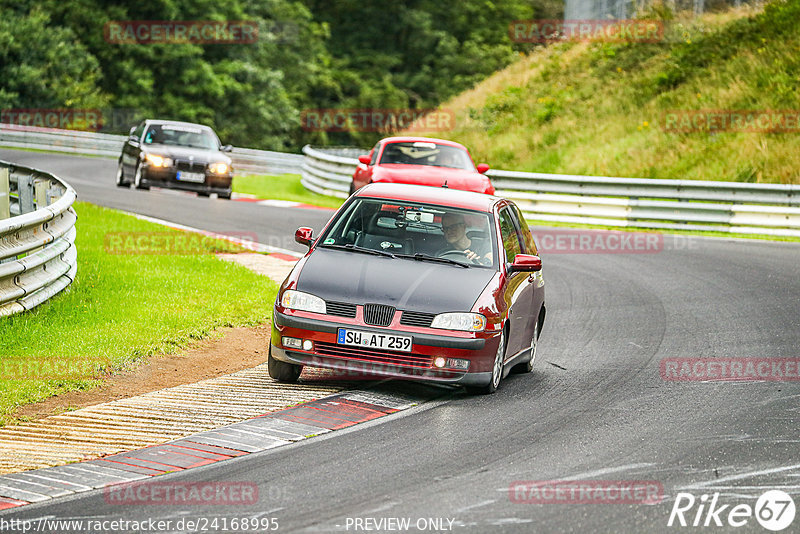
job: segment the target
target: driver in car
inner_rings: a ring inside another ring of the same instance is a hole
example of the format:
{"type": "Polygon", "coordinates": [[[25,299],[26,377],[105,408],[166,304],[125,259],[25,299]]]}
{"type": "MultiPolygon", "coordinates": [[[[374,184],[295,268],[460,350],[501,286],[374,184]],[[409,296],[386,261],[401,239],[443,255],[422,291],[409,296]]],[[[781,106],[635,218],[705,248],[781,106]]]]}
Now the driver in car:
{"type": "Polygon", "coordinates": [[[462,251],[468,260],[485,265],[491,265],[492,261],[492,252],[487,240],[471,240],[466,234],[466,222],[464,216],[459,213],[448,212],[443,215],[442,220],[442,227],[445,239],[447,241],[448,247],[439,252],[439,256],[446,252],[455,250],[462,251]]]}

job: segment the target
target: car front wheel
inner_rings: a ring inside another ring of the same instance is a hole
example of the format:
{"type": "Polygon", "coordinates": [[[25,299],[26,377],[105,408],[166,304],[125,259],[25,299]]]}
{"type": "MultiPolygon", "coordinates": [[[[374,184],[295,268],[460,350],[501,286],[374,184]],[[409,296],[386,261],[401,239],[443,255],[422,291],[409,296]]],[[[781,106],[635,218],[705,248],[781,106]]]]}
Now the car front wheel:
{"type": "Polygon", "coordinates": [[[149,190],[150,188],[148,184],[147,186],[143,177],[142,165],[141,164],[137,166],[134,178],[134,185],[136,189],[145,190],[149,190]]]}
{"type": "Polygon", "coordinates": [[[279,382],[286,383],[296,383],[302,371],[303,366],[289,363],[274,359],[271,353],[271,344],[270,346],[268,357],[268,371],[270,376],[279,382]]]}
{"type": "Polygon", "coordinates": [[[467,386],[467,392],[471,394],[492,394],[498,389],[503,373],[504,364],[506,349],[506,341],[505,330],[501,334],[492,369],[491,378],[489,384],[484,386],[467,386]]]}

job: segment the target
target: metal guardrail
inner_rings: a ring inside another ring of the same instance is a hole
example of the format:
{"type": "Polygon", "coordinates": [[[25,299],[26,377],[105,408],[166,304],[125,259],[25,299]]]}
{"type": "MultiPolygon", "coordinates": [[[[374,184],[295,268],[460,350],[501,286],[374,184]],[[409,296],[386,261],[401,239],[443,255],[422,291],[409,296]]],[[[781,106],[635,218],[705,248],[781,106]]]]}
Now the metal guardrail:
{"type": "MultiPolygon", "coordinates": [[[[71,130],[65,130],[4,124],[0,124],[0,146],[26,148],[118,158],[127,137],[123,135],[117,135],[71,130]]],[[[300,174],[303,161],[303,155],[235,147],[231,155],[234,169],[241,173],[286,174],[300,174]]]]}
{"type": "MultiPolygon", "coordinates": [[[[735,182],[622,178],[563,175],[497,170],[487,172],[495,187],[497,195],[515,200],[529,220],[638,228],[710,231],[781,236],[800,236],[800,186],[794,185],[741,183],[735,182]]],[[[353,173],[358,163],[356,155],[364,152],[357,149],[320,149],[305,146],[301,181],[306,188],[315,192],[341,198],[347,198],[353,173]]]]}
{"type": "Polygon", "coordinates": [[[75,278],[77,267],[77,251],[75,245],[75,224],[77,217],[72,207],[76,197],[75,190],[68,184],[52,174],[0,160],[0,316],[6,316],[34,308],[69,286],[75,278]]]}

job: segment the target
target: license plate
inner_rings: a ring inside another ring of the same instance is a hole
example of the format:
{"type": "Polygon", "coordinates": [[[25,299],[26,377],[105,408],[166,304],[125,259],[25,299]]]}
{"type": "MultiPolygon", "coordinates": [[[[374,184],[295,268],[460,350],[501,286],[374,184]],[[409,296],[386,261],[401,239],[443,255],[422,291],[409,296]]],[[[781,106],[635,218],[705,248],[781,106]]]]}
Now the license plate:
{"type": "Polygon", "coordinates": [[[337,344],[356,346],[368,348],[374,348],[406,352],[412,351],[412,337],[390,334],[384,334],[339,328],[337,332],[337,344]]]}
{"type": "Polygon", "coordinates": [[[201,183],[205,182],[205,174],[201,173],[197,173],[182,171],[178,171],[176,177],[177,180],[182,181],[201,183]]]}

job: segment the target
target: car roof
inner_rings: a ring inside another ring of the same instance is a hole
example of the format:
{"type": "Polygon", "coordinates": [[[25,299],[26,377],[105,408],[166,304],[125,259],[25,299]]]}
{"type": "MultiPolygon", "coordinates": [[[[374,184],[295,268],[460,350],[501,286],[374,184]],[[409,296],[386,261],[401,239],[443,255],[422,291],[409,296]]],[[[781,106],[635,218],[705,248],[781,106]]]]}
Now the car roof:
{"type": "Polygon", "coordinates": [[[381,144],[400,142],[431,142],[453,146],[467,150],[465,146],[459,143],[454,141],[435,138],[423,137],[401,136],[395,136],[382,139],[381,144]]]}
{"type": "Polygon", "coordinates": [[[198,127],[213,131],[211,127],[201,124],[182,121],[171,120],[155,119],[148,119],[145,121],[149,124],[170,125],[176,125],[191,126],[198,127]]]}
{"type": "Polygon", "coordinates": [[[365,186],[354,194],[358,197],[377,198],[387,200],[427,203],[444,206],[462,208],[485,212],[491,212],[495,204],[503,199],[499,197],[473,192],[447,188],[406,184],[384,183],[373,183],[365,186]]]}

